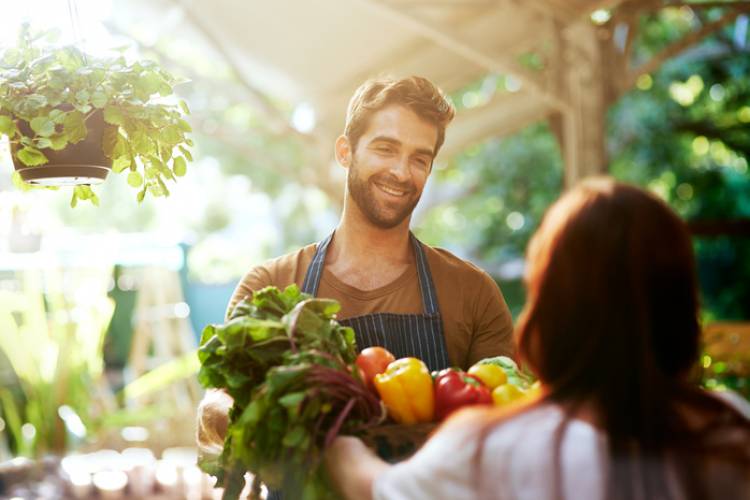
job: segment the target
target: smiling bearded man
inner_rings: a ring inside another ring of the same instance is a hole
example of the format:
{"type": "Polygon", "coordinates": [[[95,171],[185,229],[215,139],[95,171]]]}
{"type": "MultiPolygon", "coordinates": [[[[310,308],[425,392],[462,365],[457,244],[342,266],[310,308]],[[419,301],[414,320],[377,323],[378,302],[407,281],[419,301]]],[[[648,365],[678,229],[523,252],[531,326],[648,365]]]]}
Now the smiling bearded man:
{"type": "MultiPolygon", "coordinates": [[[[252,268],[240,282],[229,304],[228,313],[241,300],[265,286],[274,285],[280,288],[295,284],[311,295],[335,299],[341,303],[338,321],[355,329],[358,349],[376,345],[383,346],[398,358],[412,356],[423,360],[432,371],[456,365],[465,369],[484,357],[513,354],[512,319],[498,286],[487,273],[445,250],[428,246],[418,241],[409,228],[412,212],[419,200],[432,168],[433,161],[444,141],[446,127],[454,115],[454,110],[441,91],[429,81],[420,77],[397,79],[384,78],[369,80],[359,87],[350,101],[344,131],[335,144],[336,159],[348,172],[342,217],[334,232],[321,241],[252,268]]],[[[231,399],[224,392],[210,391],[199,408],[198,442],[204,452],[221,453],[231,399]]],[[[268,498],[279,498],[276,492],[268,498]]]]}
{"type": "Polygon", "coordinates": [[[347,179],[347,186],[352,200],[358,205],[360,209],[372,224],[383,229],[389,229],[398,225],[410,216],[422,196],[411,183],[400,183],[386,174],[382,175],[378,178],[363,179],[356,162],[353,158],[347,179]],[[379,204],[375,191],[377,189],[384,190],[395,196],[404,198],[402,202],[394,201],[390,203],[379,204]]]}

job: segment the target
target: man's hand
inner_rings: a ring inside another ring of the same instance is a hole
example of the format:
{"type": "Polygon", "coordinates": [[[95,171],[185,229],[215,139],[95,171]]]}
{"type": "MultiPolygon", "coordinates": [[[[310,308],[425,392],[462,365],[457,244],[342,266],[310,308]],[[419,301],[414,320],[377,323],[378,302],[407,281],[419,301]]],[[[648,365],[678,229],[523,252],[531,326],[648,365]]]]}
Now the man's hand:
{"type": "Polygon", "coordinates": [[[227,430],[228,424],[228,414],[230,409],[233,404],[233,399],[226,392],[215,389],[209,389],[206,393],[198,408],[197,423],[197,442],[201,452],[219,455],[222,451],[227,430]]]}

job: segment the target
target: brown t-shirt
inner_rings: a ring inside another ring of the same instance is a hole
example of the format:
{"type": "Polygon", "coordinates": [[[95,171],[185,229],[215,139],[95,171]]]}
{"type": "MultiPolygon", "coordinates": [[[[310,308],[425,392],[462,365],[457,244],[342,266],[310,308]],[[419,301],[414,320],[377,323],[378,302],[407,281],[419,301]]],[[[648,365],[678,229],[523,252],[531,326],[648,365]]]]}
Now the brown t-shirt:
{"type": "MultiPolygon", "coordinates": [[[[489,275],[474,265],[457,257],[446,250],[423,245],[437,294],[449,358],[452,365],[466,369],[481,358],[501,355],[512,356],[514,352],[512,317],[499,288],[489,275]]],[[[337,317],[344,319],[373,313],[424,314],[416,266],[413,262],[406,272],[392,282],[377,289],[364,291],[345,284],[324,267],[317,296],[334,299],[340,302],[341,309],[337,317]]],[[[293,283],[302,287],[307,269],[315,253],[316,243],[252,268],[244,277],[235,290],[227,311],[231,311],[236,303],[256,290],[272,284],[282,289],[293,283]]]]}

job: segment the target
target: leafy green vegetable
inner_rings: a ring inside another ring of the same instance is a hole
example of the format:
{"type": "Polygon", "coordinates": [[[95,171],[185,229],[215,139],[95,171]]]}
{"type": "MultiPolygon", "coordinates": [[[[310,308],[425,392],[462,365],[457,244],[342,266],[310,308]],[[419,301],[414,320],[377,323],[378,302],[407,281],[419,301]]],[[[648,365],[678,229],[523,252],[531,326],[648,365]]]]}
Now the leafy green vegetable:
{"type": "Polygon", "coordinates": [[[200,464],[204,471],[217,476],[219,485],[225,486],[224,498],[236,498],[242,488],[244,471],[254,474],[254,493],[258,495],[260,480],[273,488],[282,488],[288,497],[315,500],[335,497],[320,466],[323,451],[339,433],[353,434],[381,422],[385,413],[379,401],[365,386],[355,365],[356,349],[353,330],[336,323],[335,316],[340,307],[336,301],[312,298],[293,285],[282,291],[274,287],[264,288],[237,305],[225,324],[209,325],[204,329],[198,354],[201,365],[199,379],[204,386],[225,389],[234,399],[224,449],[220,457],[202,457],[200,464]]]}

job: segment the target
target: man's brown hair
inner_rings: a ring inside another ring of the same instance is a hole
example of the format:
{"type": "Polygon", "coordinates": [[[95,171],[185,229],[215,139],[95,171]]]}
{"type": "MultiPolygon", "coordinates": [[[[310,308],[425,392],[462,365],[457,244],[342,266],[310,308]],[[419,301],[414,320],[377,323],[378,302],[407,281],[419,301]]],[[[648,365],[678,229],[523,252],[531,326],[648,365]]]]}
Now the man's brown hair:
{"type": "Polygon", "coordinates": [[[376,112],[392,104],[402,105],[410,109],[423,120],[436,126],[438,134],[433,155],[437,154],[444,141],[446,127],[454,117],[455,112],[454,108],[442,91],[425,77],[411,76],[406,78],[396,79],[389,77],[382,77],[370,79],[365,82],[356,90],[349,103],[344,133],[354,151],[360,138],[368,127],[370,117],[376,112]]]}

